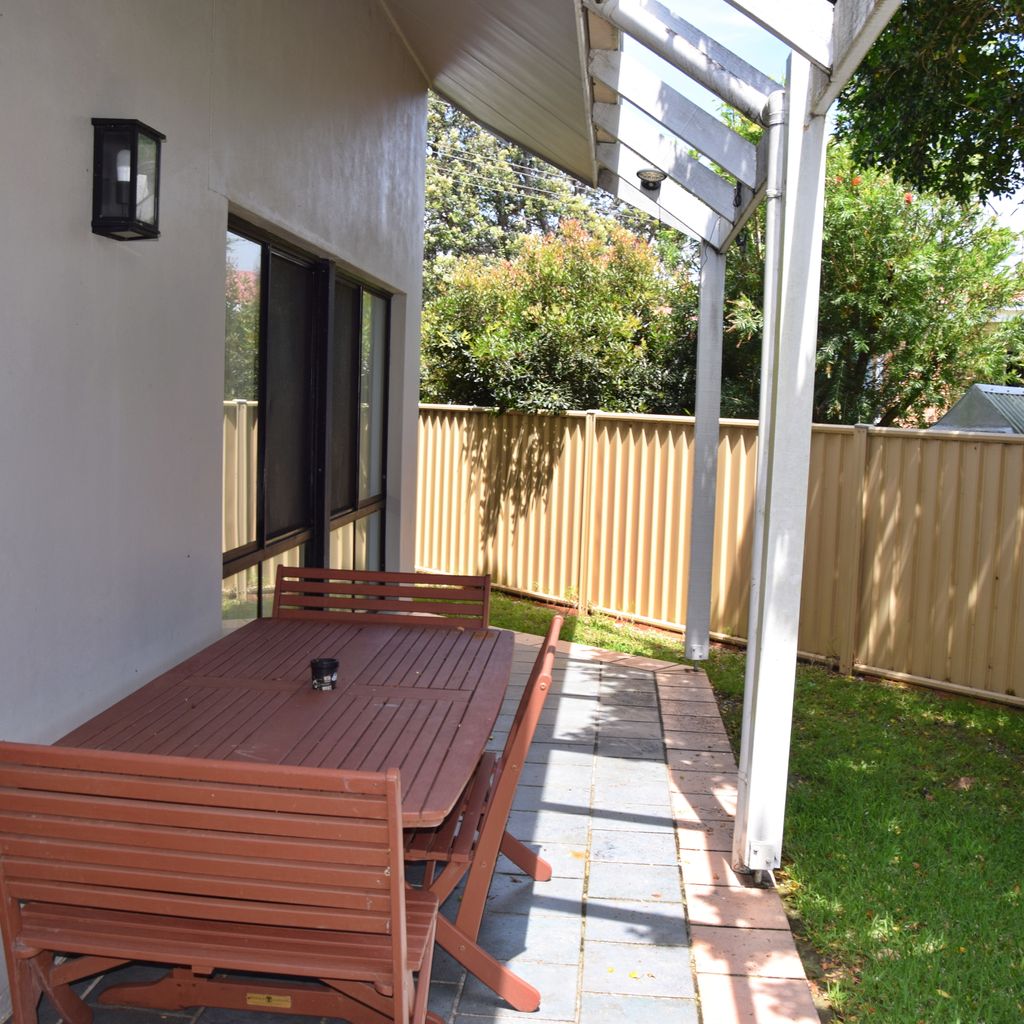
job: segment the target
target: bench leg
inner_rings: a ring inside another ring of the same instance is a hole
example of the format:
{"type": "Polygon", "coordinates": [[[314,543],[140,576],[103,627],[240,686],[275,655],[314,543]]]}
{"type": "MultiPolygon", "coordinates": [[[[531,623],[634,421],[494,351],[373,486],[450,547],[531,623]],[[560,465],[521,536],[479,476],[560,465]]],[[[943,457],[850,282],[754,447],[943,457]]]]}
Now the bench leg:
{"type": "Polygon", "coordinates": [[[36,976],[38,985],[49,998],[66,1024],[92,1024],[93,1015],[91,1010],[87,1005],[70,987],[67,983],[56,982],[52,976],[54,968],[53,957],[49,952],[42,952],[29,961],[33,972],[36,976]]]}
{"type": "Polygon", "coordinates": [[[447,952],[472,974],[515,1009],[522,1012],[533,1012],[540,1007],[540,994],[538,990],[488,954],[475,942],[459,931],[451,921],[439,914],[437,925],[437,941],[447,952]]]}
{"type": "Polygon", "coordinates": [[[501,852],[527,875],[538,881],[549,881],[552,876],[552,868],[545,860],[505,830],[501,843],[501,852]]]}
{"type": "Polygon", "coordinates": [[[28,960],[13,957],[9,960],[12,968],[10,980],[12,1003],[12,1024],[37,1024],[37,1014],[39,1001],[42,994],[42,987],[28,960]]]}

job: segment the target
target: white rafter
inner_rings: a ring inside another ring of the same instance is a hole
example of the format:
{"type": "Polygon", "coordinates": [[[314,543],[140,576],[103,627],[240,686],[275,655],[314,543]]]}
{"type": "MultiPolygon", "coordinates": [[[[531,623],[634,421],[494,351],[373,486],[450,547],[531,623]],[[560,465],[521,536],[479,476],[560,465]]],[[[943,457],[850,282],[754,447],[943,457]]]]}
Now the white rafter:
{"type": "MultiPolygon", "coordinates": [[[[663,127],[630,102],[624,100],[618,104],[594,103],[593,108],[593,123],[639,154],[651,165],[665,172],[669,178],[694,194],[714,210],[732,222],[737,215],[736,188],[724,178],[692,156],[686,143],[665,131],[663,127]]],[[[741,193],[740,204],[746,199],[741,193]]],[[[745,189],[748,197],[751,190],[745,189]]]]}
{"type": "MultiPolygon", "coordinates": [[[[656,198],[657,206],[689,226],[692,234],[716,248],[721,245],[731,225],[700,199],[668,178],[662,183],[656,198]]],[[[621,143],[599,143],[596,148],[598,164],[618,175],[620,179],[630,182],[638,181],[636,172],[651,165],[642,156],[621,143]]]]}
{"type": "Polygon", "coordinates": [[[585,6],[627,34],[755,122],[762,123],[768,98],[780,85],[655,0],[583,0],[585,6]]]}
{"type": "Polygon", "coordinates": [[[680,138],[748,186],[756,188],[758,184],[756,151],[753,145],[722,122],[666,84],[655,74],[634,58],[619,52],[591,51],[590,72],[594,78],[637,106],[663,125],[668,132],[680,138]]]}
{"type": "Polygon", "coordinates": [[[636,185],[619,178],[614,171],[601,168],[598,172],[598,187],[623,202],[641,211],[697,241],[703,241],[697,231],[691,226],[680,221],[636,185]]]}
{"type": "Polygon", "coordinates": [[[731,6],[745,15],[826,72],[832,68],[832,58],[833,5],[827,0],[785,0],[784,4],[776,0],[724,0],[731,6]]]}

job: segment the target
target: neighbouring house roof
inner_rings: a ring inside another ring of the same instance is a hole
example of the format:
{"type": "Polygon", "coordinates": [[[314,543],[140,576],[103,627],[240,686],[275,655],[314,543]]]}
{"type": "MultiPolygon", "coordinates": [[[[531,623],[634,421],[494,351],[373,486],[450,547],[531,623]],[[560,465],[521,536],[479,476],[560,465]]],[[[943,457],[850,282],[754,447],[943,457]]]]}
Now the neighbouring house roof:
{"type": "Polygon", "coordinates": [[[970,431],[1009,434],[1024,434],[1024,387],[1012,387],[984,384],[975,384],[929,429],[944,431],[970,431]]]}

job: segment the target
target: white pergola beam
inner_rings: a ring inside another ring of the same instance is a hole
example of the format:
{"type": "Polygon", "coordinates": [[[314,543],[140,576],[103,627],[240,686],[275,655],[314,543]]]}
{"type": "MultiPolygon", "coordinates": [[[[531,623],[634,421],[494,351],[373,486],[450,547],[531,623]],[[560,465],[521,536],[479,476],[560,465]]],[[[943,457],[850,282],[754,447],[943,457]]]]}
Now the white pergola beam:
{"type": "Polygon", "coordinates": [[[623,53],[603,51],[591,51],[590,72],[594,78],[637,106],[666,128],[670,133],[684,140],[747,186],[755,189],[758,184],[758,170],[755,146],[713,116],[669,86],[637,60],[623,53]]]}
{"type": "MultiPolygon", "coordinates": [[[[820,281],[825,167],[825,116],[812,114],[812,65],[795,53],[790,60],[789,102],[784,131],[784,171],[781,224],[771,228],[766,253],[765,314],[750,610],[737,813],[734,835],[733,864],[754,871],[770,870],[780,865],[788,774],[805,532],[820,281]]],[[[775,183],[770,173],[769,194],[775,183]]]]}
{"type": "Polygon", "coordinates": [[[659,3],[655,0],[583,0],[585,6],[629,35],[673,66],[757,123],[763,123],[764,111],[768,96],[778,87],[777,83],[659,3]]]}
{"type": "Polygon", "coordinates": [[[736,188],[723,177],[690,155],[689,148],[683,141],[661,130],[661,126],[636,106],[625,100],[618,104],[594,103],[593,108],[593,123],[639,154],[652,166],[664,171],[671,179],[695,195],[731,223],[737,214],[736,188]]]}
{"type": "Polygon", "coordinates": [[[801,54],[824,71],[829,71],[832,65],[833,5],[827,0],[787,0],[783,3],[773,0],[724,0],[728,4],[748,17],[791,48],[801,54]]]}
{"type": "Polygon", "coordinates": [[[696,392],[691,500],[691,526],[687,588],[685,657],[695,660],[707,660],[709,651],[711,598],[715,528],[722,362],[723,327],[726,257],[705,244],[701,248],[696,392]]]}
{"type": "Polygon", "coordinates": [[[811,108],[813,114],[825,114],[832,103],[847,84],[868,51],[900,6],[902,0],[837,0],[834,12],[832,43],[833,60],[831,74],[818,71],[813,80],[814,99],[811,108]]]}
{"type": "MultiPolygon", "coordinates": [[[[689,226],[694,235],[717,249],[725,238],[731,225],[712,209],[686,189],[670,180],[664,180],[656,193],[650,193],[659,208],[666,211],[677,220],[689,226]]],[[[596,147],[598,165],[616,174],[620,179],[631,182],[638,181],[637,172],[650,165],[643,157],[620,142],[612,143],[599,143],[596,147]]]]}
{"type": "Polygon", "coordinates": [[[632,183],[620,178],[614,171],[607,169],[598,169],[598,186],[607,193],[690,237],[699,242],[703,240],[693,227],[679,220],[668,211],[659,205],[658,201],[632,183]]]}

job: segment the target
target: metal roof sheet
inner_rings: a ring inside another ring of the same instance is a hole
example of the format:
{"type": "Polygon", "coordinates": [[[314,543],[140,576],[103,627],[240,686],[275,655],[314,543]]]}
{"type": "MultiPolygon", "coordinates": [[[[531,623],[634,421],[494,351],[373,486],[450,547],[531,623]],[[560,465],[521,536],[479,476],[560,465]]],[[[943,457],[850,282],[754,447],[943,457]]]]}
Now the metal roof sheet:
{"type": "Polygon", "coordinates": [[[1024,388],[982,384],[974,384],[931,428],[941,430],[961,430],[1024,434],[1024,388]]]}
{"type": "Polygon", "coordinates": [[[579,9],[574,0],[518,0],[513,4],[499,0],[446,0],[441,4],[419,0],[382,0],[432,88],[490,130],[525,147],[537,155],[586,182],[596,184],[588,77],[585,71],[585,46],[579,9]]]}

